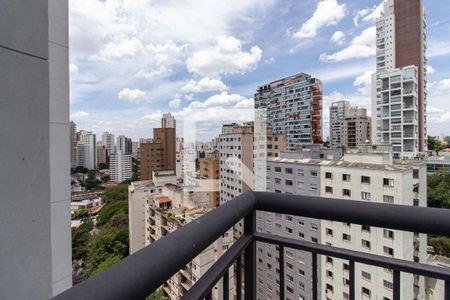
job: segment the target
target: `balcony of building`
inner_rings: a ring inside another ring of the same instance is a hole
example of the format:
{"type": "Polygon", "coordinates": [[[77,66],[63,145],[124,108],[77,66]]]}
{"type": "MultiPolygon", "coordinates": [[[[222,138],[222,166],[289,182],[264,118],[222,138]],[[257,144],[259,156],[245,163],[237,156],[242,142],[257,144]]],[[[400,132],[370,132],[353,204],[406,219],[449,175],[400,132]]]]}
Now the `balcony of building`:
{"type": "MultiPolygon", "coordinates": [[[[450,298],[450,270],[417,262],[399,259],[392,256],[376,255],[365,252],[360,252],[256,231],[256,211],[293,215],[319,219],[421,233],[450,236],[450,211],[442,209],[346,200],[262,192],[249,192],[241,195],[166,236],[93,277],[54,298],[55,300],[64,299],[143,299],[154,291],[160,288],[167,293],[171,293],[166,281],[181,270],[183,275],[185,266],[210,245],[241,220],[244,219],[244,233],[234,243],[191,288],[187,276],[182,276],[185,292],[182,299],[212,299],[212,291],[218,284],[223,285],[223,299],[256,299],[257,265],[256,242],[276,245],[279,252],[279,277],[277,281],[280,287],[285,287],[285,249],[293,249],[310,252],[312,256],[311,265],[312,272],[311,286],[304,287],[311,290],[312,299],[318,299],[321,293],[319,281],[318,260],[323,256],[348,260],[348,282],[342,283],[348,290],[348,299],[361,299],[361,291],[355,289],[355,268],[362,264],[374,266],[388,270],[392,273],[392,299],[399,300],[407,287],[401,287],[401,274],[411,274],[443,280],[445,284],[445,300],[450,298]],[[229,296],[230,286],[230,271],[234,272],[232,278],[235,289],[231,289],[234,294],[229,296]]],[[[279,292],[279,298],[284,300],[287,289],[281,288],[279,292]]]]}

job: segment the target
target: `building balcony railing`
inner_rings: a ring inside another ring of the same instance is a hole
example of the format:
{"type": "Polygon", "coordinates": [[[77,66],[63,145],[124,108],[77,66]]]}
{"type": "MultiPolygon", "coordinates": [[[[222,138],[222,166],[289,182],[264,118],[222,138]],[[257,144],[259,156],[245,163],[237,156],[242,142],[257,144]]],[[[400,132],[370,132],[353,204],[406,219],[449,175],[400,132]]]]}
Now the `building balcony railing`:
{"type": "Polygon", "coordinates": [[[322,255],[349,260],[349,300],[356,299],[355,286],[355,265],[360,264],[370,265],[393,270],[393,300],[400,299],[402,291],[400,277],[402,272],[444,280],[445,284],[445,300],[450,298],[450,270],[431,265],[334,247],[321,244],[263,233],[256,232],[256,211],[262,211],[378,227],[421,233],[450,236],[450,211],[445,209],[419,207],[315,197],[262,192],[248,192],[241,195],[166,236],[105,270],[57,296],[53,299],[143,299],[157,289],[205,249],[241,220],[244,219],[244,233],[184,295],[181,299],[211,299],[214,287],[222,278],[223,290],[223,299],[256,299],[256,241],[277,245],[279,253],[279,271],[280,299],[285,299],[285,265],[284,248],[312,252],[312,299],[319,299],[318,272],[318,259],[322,255]],[[233,266],[235,282],[235,295],[229,295],[229,270],[233,266]]]}

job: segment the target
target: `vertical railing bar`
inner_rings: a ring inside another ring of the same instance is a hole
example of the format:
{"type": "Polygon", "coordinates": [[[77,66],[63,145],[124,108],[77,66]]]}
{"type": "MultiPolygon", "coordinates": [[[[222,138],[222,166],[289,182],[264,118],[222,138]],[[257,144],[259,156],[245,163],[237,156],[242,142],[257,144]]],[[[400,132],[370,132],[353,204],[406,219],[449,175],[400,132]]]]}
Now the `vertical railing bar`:
{"type": "Polygon", "coordinates": [[[242,265],[241,259],[241,255],[239,255],[236,260],[236,290],[237,300],[241,300],[242,294],[242,274],[241,263],[242,265]]]}
{"type": "Polygon", "coordinates": [[[229,298],[229,273],[227,270],[223,276],[223,300],[228,300],[229,298]]]}
{"type": "Polygon", "coordinates": [[[446,280],[445,283],[444,298],[445,300],[449,300],[450,298],[450,280],[446,280]]]}
{"type": "Polygon", "coordinates": [[[393,300],[400,300],[400,271],[397,270],[393,270],[393,300]]]}
{"type": "Polygon", "coordinates": [[[280,273],[279,280],[280,282],[279,287],[279,291],[280,295],[279,299],[285,299],[285,270],[284,251],[284,246],[282,245],[278,245],[279,249],[279,267],[280,273]]]}
{"type": "MultiPolygon", "coordinates": [[[[253,240],[247,247],[244,252],[244,271],[245,275],[244,280],[245,300],[256,300],[256,242],[253,238],[253,240]]],[[[256,231],[256,211],[254,210],[245,217],[244,222],[244,233],[253,235],[256,231]]]]}
{"type": "Polygon", "coordinates": [[[314,300],[318,300],[318,268],[317,257],[317,253],[313,252],[315,253],[312,253],[312,299],[314,300]]]}
{"type": "Polygon", "coordinates": [[[212,300],[212,291],[211,291],[206,295],[205,300],[212,300]]]}
{"type": "Polygon", "coordinates": [[[349,300],[355,300],[355,262],[353,261],[349,261],[349,282],[350,280],[349,289],[349,300]]]}

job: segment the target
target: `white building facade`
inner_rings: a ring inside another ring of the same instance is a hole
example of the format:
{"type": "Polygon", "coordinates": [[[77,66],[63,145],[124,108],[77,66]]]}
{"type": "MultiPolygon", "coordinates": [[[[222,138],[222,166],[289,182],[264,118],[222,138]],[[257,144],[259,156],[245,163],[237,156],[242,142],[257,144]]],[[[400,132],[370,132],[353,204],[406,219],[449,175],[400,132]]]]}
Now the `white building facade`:
{"type": "Polygon", "coordinates": [[[112,182],[119,183],[132,177],[132,160],[131,155],[125,153],[119,150],[114,154],[110,156],[110,178],[112,182]]]}

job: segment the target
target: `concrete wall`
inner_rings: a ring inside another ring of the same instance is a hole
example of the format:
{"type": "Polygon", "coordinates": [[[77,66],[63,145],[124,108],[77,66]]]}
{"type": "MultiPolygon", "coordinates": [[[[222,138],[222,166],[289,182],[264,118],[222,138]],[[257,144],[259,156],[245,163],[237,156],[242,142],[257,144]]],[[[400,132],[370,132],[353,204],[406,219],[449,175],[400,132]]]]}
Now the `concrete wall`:
{"type": "Polygon", "coordinates": [[[0,96],[0,134],[7,142],[0,146],[0,236],[2,243],[0,250],[0,299],[47,299],[71,286],[70,198],[69,157],[69,100],[68,55],[68,5],[66,0],[19,0],[0,2],[0,96]]]}

